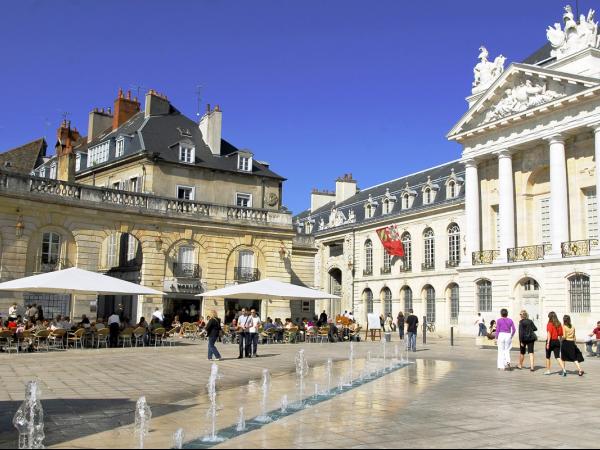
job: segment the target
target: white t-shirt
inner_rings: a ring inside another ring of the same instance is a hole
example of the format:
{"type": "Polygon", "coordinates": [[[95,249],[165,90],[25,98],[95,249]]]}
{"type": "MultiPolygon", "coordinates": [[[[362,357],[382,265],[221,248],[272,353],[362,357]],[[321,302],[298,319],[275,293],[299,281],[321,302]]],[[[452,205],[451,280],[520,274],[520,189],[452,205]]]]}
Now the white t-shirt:
{"type": "Polygon", "coordinates": [[[244,330],[242,331],[247,331],[246,326],[246,325],[250,323],[248,319],[250,318],[249,316],[245,315],[239,315],[237,323],[239,328],[240,327],[244,330]]]}
{"type": "Polygon", "coordinates": [[[17,315],[18,307],[16,306],[12,306],[9,308],[9,312],[7,316],[16,318],[18,314],[17,315]]]}
{"type": "Polygon", "coordinates": [[[114,323],[120,324],[120,317],[116,314],[114,314],[109,317],[107,322],[109,326],[114,323]]]}
{"type": "Polygon", "coordinates": [[[250,325],[249,332],[252,333],[256,333],[258,332],[258,328],[261,322],[261,318],[257,315],[256,317],[249,316],[248,319],[249,319],[248,324],[250,325]]]}

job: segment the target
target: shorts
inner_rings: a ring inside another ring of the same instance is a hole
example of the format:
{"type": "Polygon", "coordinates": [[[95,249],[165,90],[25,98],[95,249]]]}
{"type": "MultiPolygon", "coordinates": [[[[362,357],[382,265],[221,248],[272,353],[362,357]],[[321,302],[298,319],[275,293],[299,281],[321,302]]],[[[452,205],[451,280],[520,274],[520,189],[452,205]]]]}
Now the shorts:
{"type": "Polygon", "coordinates": [[[534,354],[534,349],[535,341],[531,341],[533,342],[524,342],[520,343],[520,352],[521,356],[527,354],[525,353],[534,354]]]}
{"type": "Polygon", "coordinates": [[[560,341],[556,340],[552,340],[549,345],[550,346],[546,348],[546,359],[550,359],[552,355],[553,352],[556,359],[560,358],[560,354],[561,346],[560,341]]]}

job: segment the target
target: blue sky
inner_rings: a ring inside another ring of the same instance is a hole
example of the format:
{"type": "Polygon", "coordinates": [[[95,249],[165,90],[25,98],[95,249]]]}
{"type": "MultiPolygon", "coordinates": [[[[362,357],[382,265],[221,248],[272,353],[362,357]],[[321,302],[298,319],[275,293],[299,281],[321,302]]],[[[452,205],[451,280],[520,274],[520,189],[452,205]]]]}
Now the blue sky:
{"type": "MultiPolygon", "coordinates": [[[[283,202],[295,213],[307,208],[312,187],[333,189],[335,177],[351,172],[363,188],[460,157],[460,148],[444,136],[465,111],[479,45],[486,44],[492,58],[502,52],[510,61],[520,61],[546,43],[545,27],[561,20],[565,0],[444,1],[412,2],[393,0],[271,0],[69,1],[19,0],[0,3],[0,152],[45,135],[52,144],[63,111],[81,131],[87,128],[87,113],[94,107],[111,107],[119,87],[143,86],[165,93],[176,107],[192,118],[197,113],[197,86],[202,85],[202,103],[220,104],[223,111],[223,136],[239,147],[250,148],[259,160],[267,160],[274,170],[287,178],[283,202]]],[[[579,0],[580,13],[600,3],[589,0],[579,0]]]]}

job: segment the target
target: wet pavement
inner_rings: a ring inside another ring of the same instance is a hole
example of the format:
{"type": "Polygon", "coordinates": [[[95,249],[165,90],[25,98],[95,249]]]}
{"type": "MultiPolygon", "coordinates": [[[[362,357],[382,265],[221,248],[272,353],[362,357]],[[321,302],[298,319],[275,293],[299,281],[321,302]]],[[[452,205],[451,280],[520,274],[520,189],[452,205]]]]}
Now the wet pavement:
{"type": "MultiPolygon", "coordinates": [[[[320,395],[310,407],[286,415],[236,437],[231,432],[238,420],[240,407],[244,407],[246,420],[252,425],[252,418],[260,415],[260,380],[263,367],[271,371],[272,379],[267,411],[279,411],[282,395],[288,395],[290,405],[297,399],[297,381],[294,371],[294,356],[304,347],[311,370],[306,380],[305,397],[313,397],[316,383],[321,394],[327,387],[325,365],[328,358],[333,358],[333,390],[337,389],[340,376],[347,385],[349,344],[270,345],[259,347],[263,357],[249,360],[237,360],[237,350],[233,345],[222,348],[226,360],[219,363],[222,378],[218,382],[218,400],[217,433],[231,438],[214,448],[292,448],[313,446],[341,448],[404,447],[467,448],[596,447],[600,437],[596,378],[600,372],[600,358],[584,362],[585,376],[543,376],[543,370],[502,372],[495,369],[496,351],[475,348],[474,339],[459,339],[455,348],[443,340],[435,340],[411,356],[412,364],[328,398],[320,395]]],[[[186,447],[202,446],[201,440],[208,432],[206,383],[211,366],[205,356],[205,342],[171,348],[151,349],[80,350],[45,354],[0,355],[0,448],[10,448],[16,444],[16,434],[10,420],[24,397],[24,382],[36,377],[41,381],[42,401],[46,414],[46,445],[58,448],[133,448],[136,444],[133,434],[133,412],[137,398],[145,394],[153,414],[146,447],[165,448],[172,446],[172,435],[179,428],[184,428],[186,447]]],[[[380,368],[380,343],[355,343],[356,361],[353,368],[353,378],[360,378],[368,351],[373,355],[371,369],[380,368]]],[[[392,356],[395,342],[387,346],[392,356]]]]}

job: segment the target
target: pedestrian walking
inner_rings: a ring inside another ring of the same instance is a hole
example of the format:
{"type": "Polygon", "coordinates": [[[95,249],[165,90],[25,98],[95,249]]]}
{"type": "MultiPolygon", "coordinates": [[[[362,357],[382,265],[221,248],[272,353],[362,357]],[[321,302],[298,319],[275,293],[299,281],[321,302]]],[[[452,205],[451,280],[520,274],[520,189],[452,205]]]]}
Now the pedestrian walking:
{"type": "Polygon", "coordinates": [[[400,340],[404,340],[405,328],[405,317],[402,311],[400,311],[397,317],[397,325],[399,333],[400,340]]]}
{"type": "Polygon", "coordinates": [[[511,370],[511,366],[510,361],[511,361],[510,352],[512,345],[512,339],[516,333],[516,329],[513,321],[508,316],[508,309],[502,309],[500,313],[501,317],[496,321],[496,338],[498,350],[497,366],[499,370],[511,370]]]}
{"type": "Polygon", "coordinates": [[[538,331],[532,320],[530,320],[527,311],[522,310],[520,314],[519,331],[520,353],[518,368],[522,369],[526,353],[529,353],[530,365],[530,371],[535,372],[535,343],[537,340],[537,336],[535,332],[538,331]]]}
{"type": "Polygon", "coordinates": [[[564,338],[561,347],[561,359],[563,363],[563,376],[567,375],[565,362],[574,362],[578,370],[578,374],[580,377],[584,375],[584,372],[580,364],[585,361],[581,351],[579,349],[576,344],[576,332],[575,328],[572,324],[571,319],[569,315],[565,315],[563,318],[563,328],[564,338]]]}
{"type": "Polygon", "coordinates": [[[551,357],[553,353],[563,372],[565,372],[564,362],[560,358],[561,342],[560,340],[563,336],[563,328],[555,312],[551,311],[548,316],[549,320],[547,327],[546,352],[546,370],[545,375],[551,375],[551,357]]]}
{"type": "Polygon", "coordinates": [[[245,356],[250,358],[250,354],[249,337],[249,332],[248,332],[251,322],[245,308],[242,308],[241,313],[237,320],[238,331],[239,341],[239,354],[238,359],[241,359],[245,356]]]}
{"type": "Polygon", "coordinates": [[[406,319],[406,328],[407,340],[408,340],[407,344],[407,348],[409,351],[416,352],[416,343],[418,327],[419,321],[417,316],[413,314],[413,310],[411,308],[409,311],[409,315],[406,319]]]}
{"type": "Polygon", "coordinates": [[[246,349],[246,357],[258,357],[257,352],[258,343],[259,339],[259,329],[262,324],[260,317],[257,314],[256,310],[252,307],[250,315],[248,318],[248,329],[246,349]]]}
{"type": "Polygon", "coordinates": [[[221,334],[222,328],[220,319],[217,314],[217,311],[214,310],[210,312],[210,319],[207,324],[205,329],[208,340],[208,361],[212,360],[214,356],[218,361],[222,360],[221,354],[220,354],[215,345],[221,334]]]}

